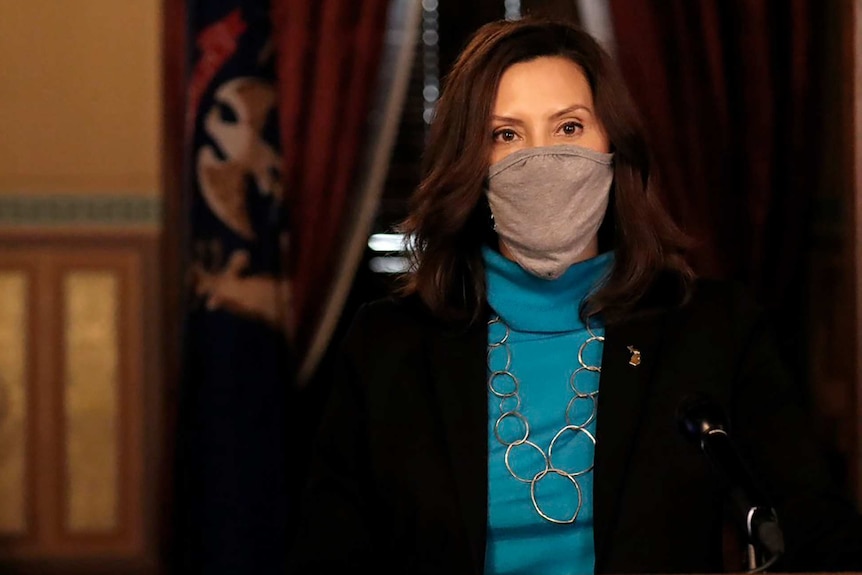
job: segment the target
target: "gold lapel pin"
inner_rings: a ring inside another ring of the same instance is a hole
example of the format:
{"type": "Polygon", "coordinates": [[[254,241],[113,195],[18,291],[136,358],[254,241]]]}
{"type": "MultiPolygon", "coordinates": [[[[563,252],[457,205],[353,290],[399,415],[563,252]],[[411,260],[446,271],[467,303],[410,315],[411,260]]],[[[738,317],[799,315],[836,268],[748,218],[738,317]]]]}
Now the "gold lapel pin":
{"type": "Polygon", "coordinates": [[[630,366],[636,367],[641,364],[641,352],[633,346],[630,345],[626,347],[631,354],[631,356],[628,362],[630,366]]]}

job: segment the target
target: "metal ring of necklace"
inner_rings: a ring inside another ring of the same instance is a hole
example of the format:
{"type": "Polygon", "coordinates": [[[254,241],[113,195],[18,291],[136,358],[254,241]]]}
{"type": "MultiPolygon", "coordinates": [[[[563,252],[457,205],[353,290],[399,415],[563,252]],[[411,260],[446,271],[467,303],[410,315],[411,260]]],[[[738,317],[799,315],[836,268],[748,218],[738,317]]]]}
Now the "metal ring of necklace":
{"type": "Polygon", "coordinates": [[[565,432],[584,434],[595,447],[596,438],[587,428],[596,418],[598,391],[581,391],[577,384],[579,374],[589,373],[600,374],[601,367],[587,364],[584,359],[585,349],[592,343],[604,343],[604,337],[595,335],[588,324],[586,326],[589,336],[579,347],[577,355],[579,366],[570,377],[568,384],[573,394],[566,407],[565,414],[565,425],[558,430],[549,444],[546,452],[530,439],[530,427],[528,419],[521,412],[520,381],[511,370],[512,352],[509,346],[510,328],[497,316],[493,316],[488,323],[489,332],[493,325],[498,323],[505,328],[505,333],[499,341],[489,343],[487,358],[489,392],[500,400],[500,413],[494,424],[495,439],[505,447],[504,463],[510,475],[517,481],[530,485],[530,497],[535,510],[544,520],[557,524],[571,524],[575,522],[583,506],[583,491],[578,479],[593,470],[593,461],[584,469],[568,471],[553,465],[553,450],[559,439],[565,432]],[[575,488],[577,499],[577,506],[572,516],[567,518],[555,518],[543,511],[537,498],[536,489],[538,482],[551,473],[569,479],[575,488]],[[510,457],[514,447],[526,446],[538,452],[544,462],[544,468],[530,478],[519,475],[511,466],[510,457]],[[523,433],[510,440],[503,437],[501,426],[506,419],[516,420],[523,427],[523,433]],[[586,420],[580,423],[573,423],[575,407],[578,401],[590,400],[593,406],[586,420]],[[505,365],[503,369],[493,369],[491,365],[492,353],[501,348],[505,351],[505,365]]]}

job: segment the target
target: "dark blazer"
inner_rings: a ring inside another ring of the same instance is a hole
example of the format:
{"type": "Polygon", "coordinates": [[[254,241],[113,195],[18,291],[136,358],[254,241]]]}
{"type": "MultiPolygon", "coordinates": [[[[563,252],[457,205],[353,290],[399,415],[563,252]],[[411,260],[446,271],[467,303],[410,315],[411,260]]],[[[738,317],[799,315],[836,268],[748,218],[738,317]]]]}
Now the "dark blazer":
{"type": "MultiPolygon", "coordinates": [[[[679,432],[675,414],[682,400],[698,390],[709,394],[727,410],[730,432],[766,492],[771,496],[784,532],[787,554],[772,570],[862,570],[862,522],[850,504],[836,495],[818,451],[811,424],[781,363],[764,314],[734,286],[700,281],[690,303],[682,307],[661,304],[661,296],[648,301],[626,321],[606,326],[597,420],[594,487],[596,573],[677,572],[717,572],[724,571],[722,533],[727,517],[726,493],[703,454],[679,432]],[[641,352],[641,364],[632,366],[629,345],[641,352]]],[[[347,573],[364,567],[379,573],[482,574],[484,566],[487,511],[487,449],[486,324],[457,328],[441,324],[414,300],[378,300],[360,309],[346,338],[332,392],[316,441],[296,541],[291,550],[292,573],[347,573]]]]}

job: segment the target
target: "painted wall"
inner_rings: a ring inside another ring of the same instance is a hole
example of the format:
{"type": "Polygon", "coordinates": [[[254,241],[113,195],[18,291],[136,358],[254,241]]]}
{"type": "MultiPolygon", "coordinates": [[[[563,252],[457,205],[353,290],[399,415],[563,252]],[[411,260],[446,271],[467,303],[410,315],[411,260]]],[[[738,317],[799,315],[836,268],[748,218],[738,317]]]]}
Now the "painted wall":
{"type": "Polygon", "coordinates": [[[0,0],[0,195],[35,194],[64,194],[159,195],[159,138],[161,111],[160,60],[161,3],[157,0],[0,0]]]}

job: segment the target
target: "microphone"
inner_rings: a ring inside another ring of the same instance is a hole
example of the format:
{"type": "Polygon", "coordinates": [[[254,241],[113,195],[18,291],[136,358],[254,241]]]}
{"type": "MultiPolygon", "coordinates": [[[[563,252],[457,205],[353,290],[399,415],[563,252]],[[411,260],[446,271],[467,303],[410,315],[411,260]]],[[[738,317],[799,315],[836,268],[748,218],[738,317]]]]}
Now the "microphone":
{"type": "MultiPolygon", "coordinates": [[[[757,486],[728,432],[725,414],[718,404],[706,395],[701,393],[688,396],[679,405],[676,416],[680,430],[685,437],[698,445],[711,463],[714,470],[730,491],[731,498],[746,527],[750,549],[752,545],[759,545],[774,557],[763,568],[775,561],[784,551],[783,535],[775,512],[765,496],[757,486]]],[[[750,556],[749,560],[753,568],[754,559],[750,556]]]]}

